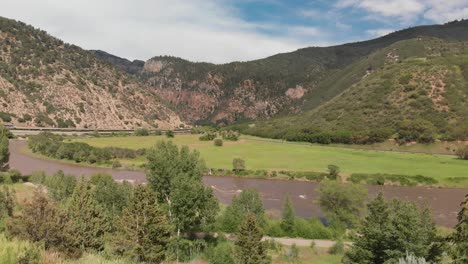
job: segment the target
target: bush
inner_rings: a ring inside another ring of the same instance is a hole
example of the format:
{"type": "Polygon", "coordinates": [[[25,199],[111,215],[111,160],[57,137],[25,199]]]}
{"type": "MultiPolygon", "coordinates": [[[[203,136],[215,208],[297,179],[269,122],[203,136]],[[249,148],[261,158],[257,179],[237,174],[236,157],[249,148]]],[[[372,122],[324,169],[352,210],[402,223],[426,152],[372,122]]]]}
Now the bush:
{"type": "Polygon", "coordinates": [[[175,134],[174,131],[170,130],[167,130],[166,133],[166,137],[170,138],[174,138],[175,134]]]}
{"type": "Polygon", "coordinates": [[[225,130],[221,132],[221,135],[224,140],[233,141],[238,141],[240,136],[238,132],[230,130],[228,131],[225,130]]]}
{"type": "Polygon", "coordinates": [[[216,133],[212,132],[207,132],[205,133],[201,136],[199,138],[200,141],[210,141],[215,139],[217,135],[216,133]]]}
{"type": "Polygon", "coordinates": [[[340,240],[339,240],[329,249],[329,253],[333,255],[339,255],[344,254],[345,248],[344,243],[340,240]]]}
{"type": "Polygon", "coordinates": [[[217,146],[223,146],[223,140],[221,139],[215,139],[214,141],[214,145],[217,146]]]}
{"type": "Polygon", "coordinates": [[[242,159],[238,158],[234,158],[233,161],[233,170],[237,173],[238,173],[245,170],[246,169],[245,165],[245,161],[242,159]]]}
{"type": "Polygon", "coordinates": [[[464,160],[468,160],[468,145],[464,145],[466,146],[461,146],[457,149],[456,154],[458,158],[464,160]]]}
{"type": "Polygon", "coordinates": [[[433,178],[420,175],[411,176],[411,175],[382,174],[379,173],[375,174],[353,173],[347,180],[354,183],[363,183],[373,185],[384,185],[388,183],[397,183],[401,185],[408,186],[414,186],[418,184],[431,185],[437,184],[439,182],[433,178]]]}
{"type": "Polygon", "coordinates": [[[117,168],[121,168],[122,167],[121,163],[117,160],[114,160],[112,164],[112,168],[116,169],[117,168]]]}
{"type": "Polygon", "coordinates": [[[137,136],[149,136],[149,132],[148,129],[144,128],[137,128],[136,130],[135,128],[134,135],[137,136]]]}
{"type": "Polygon", "coordinates": [[[10,240],[7,239],[4,234],[0,234],[0,262],[3,264],[31,263],[39,263],[40,256],[42,251],[40,247],[29,242],[25,241],[21,241],[16,239],[10,240]]]}

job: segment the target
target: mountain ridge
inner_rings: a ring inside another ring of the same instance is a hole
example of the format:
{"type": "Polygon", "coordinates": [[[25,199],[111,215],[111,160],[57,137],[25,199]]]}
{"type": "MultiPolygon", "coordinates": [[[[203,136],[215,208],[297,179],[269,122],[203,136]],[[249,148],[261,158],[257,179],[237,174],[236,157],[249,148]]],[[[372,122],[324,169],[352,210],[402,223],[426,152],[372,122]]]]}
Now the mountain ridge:
{"type": "Polygon", "coordinates": [[[18,21],[0,17],[0,118],[5,122],[23,126],[73,127],[95,129],[133,129],[141,126],[151,128],[175,128],[183,124],[178,115],[165,105],[153,90],[145,88],[141,82],[124,72],[116,69],[110,64],[96,58],[93,54],[74,45],[67,44],[43,31],[18,21]]]}
{"type": "MultiPolygon", "coordinates": [[[[375,39],[326,47],[312,47],[304,48],[291,52],[278,54],[262,59],[245,62],[234,62],[223,64],[217,64],[198,62],[191,62],[180,58],[168,56],[156,56],[146,61],[134,75],[158,92],[164,100],[169,102],[187,121],[195,123],[207,123],[223,125],[246,121],[264,120],[279,116],[299,114],[304,111],[312,109],[331,99],[349,87],[350,83],[339,87],[322,84],[331,77],[344,69],[349,65],[367,56],[376,51],[399,41],[421,37],[435,37],[453,41],[468,41],[468,20],[463,20],[439,25],[420,26],[397,31],[375,39]]],[[[104,55],[100,58],[106,59],[104,55]]]]}

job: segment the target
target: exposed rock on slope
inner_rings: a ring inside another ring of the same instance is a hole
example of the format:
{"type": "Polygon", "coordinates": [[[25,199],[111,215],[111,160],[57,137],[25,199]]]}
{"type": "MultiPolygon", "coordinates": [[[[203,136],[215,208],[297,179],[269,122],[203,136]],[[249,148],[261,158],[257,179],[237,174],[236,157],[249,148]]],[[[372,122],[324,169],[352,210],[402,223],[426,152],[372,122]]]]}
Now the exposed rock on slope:
{"type": "Polygon", "coordinates": [[[10,122],[22,126],[40,126],[73,127],[96,129],[112,128],[117,129],[131,129],[141,126],[148,127],[173,128],[178,126],[182,123],[177,114],[162,104],[155,90],[146,88],[138,80],[115,68],[110,64],[96,58],[92,53],[75,46],[66,44],[42,31],[36,29],[23,23],[0,17],[0,117],[5,122],[10,122]]]}
{"type": "MultiPolygon", "coordinates": [[[[140,69],[136,73],[133,67],[130,72],[159,92],[162,98],[172,104],[183,117],[192,122],[226,124],[238,121],[266,119],[280,115],[296,114],[305,110],[313,109],[335,97],[359,80],[364,75],[348,72],[346,78],[342,78],[343,70],[350,65],[363,59],[375,52],[397,42],[422,36],[435,37],[447,40],[468,40],[468,20],[443,25],[421,26],[398,31],[383,37],[372,40],[329,47],[313,47],[301,49],[294,52],[275,55],[264,59],[247,62],[236,62],[220,65],[205,63],[195,63],[172,57],[154,57],[143,65],[139,64],[140,69]],[[342,79],[336,83],[334,79],[342,79]]],[[[119,66],[119,62],[112,55],[101,57],[119,66]]],[[[121,65],[123,69],[127,68],[129,63],[138,64],[139,62],[124,61],[121,65]]],[[[388,60],[399,60],[389,52],[388,60]]],[[[364,68],[364,72],[373,70],[364,68]]]]}

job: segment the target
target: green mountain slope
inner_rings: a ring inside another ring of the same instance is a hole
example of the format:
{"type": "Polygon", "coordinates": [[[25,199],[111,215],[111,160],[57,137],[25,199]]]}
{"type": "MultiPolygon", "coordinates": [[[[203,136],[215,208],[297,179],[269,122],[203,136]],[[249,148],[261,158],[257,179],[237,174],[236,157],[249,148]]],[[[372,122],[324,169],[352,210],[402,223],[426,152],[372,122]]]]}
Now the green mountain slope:
{"type": "Polygon", "coordinates": [[[452,42],[431,38],[418,38],[399,42],[380,50],[334,74],[324,81],[323,86],[334,87],[344,90],[340,94],[318,107],[297,116],[275,119],[259,123],[248,128],[244,127],[245,132],[261,136],[327,143],[331,142],[350,143],[365,143],[384,140],[393,134],[397,133],[397,139],[404,142],[411,141],[430,142],[437,136],[447,139],[468,139],[468,42],[452,42]]]}
{"type": "MultiPolygon", "coordinates": [[[[443,25],[421,26],[398,31],[383,37],[372,40],[329,47],[313,47],[301,49],[294,52],[275,55],[264,59],[246,62],[236,62],[220,65],[205,63],[195,63],[172,57],[155,57],[147,61],[137,72],[131,72],[160,93],[162,98],[171,103],[180,114],[190,122],[205,123],[226,124],[248,120],[260,120],[290,114],[296,114],[309,109],[313,109],[341,93],[365,74],[369,65],[364,65],[361,69],[353,68],[354,72],[348,71],[343,79],[343,69],[375,52],[399,41],[425,36],[457,41],[468,41],[468,21],[459,21],[443,25]]],[[[120,62],[112,56],[97,55],[125,69],[129,65],[129,61],[120,62]]]]}
{"type": "Polygon", "coordinates": [[[119,70],[115,69],[112,65],[96,58],[93,54],[78,47],[64,43],[42,31],[20,22],[0,17],[0,117],[3,121],[21,126],[75,127],[96,129],[100,128],[129,129],[142,126],[149,127],[171,128],[179,126],[181,122],[178,116],[161,102],[155,91],[146,87],[136,79],[119,70]]]}

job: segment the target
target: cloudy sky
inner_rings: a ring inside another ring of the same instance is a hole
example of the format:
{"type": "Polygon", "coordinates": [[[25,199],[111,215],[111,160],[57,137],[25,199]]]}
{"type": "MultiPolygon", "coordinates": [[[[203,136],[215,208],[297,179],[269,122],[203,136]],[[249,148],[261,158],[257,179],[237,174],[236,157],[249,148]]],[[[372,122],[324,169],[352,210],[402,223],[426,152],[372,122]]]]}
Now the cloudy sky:
{"type": "Polygon", "coordinates": [[[223,63],[237,60],[242,61],[260,58],[309,46],[323,46],[372,38],[386,34],[395,30],[417,25],[441,23],[457,19],[468,18],[468,0],[273,0],[0,0],[0,16],[6,17],[22,21],[47,31],[54,36],[87,49],[100,49],[130,59],[148,59],[157,55],[172,55],[195,61],[205,61],[217,63],[223,63]]]}

